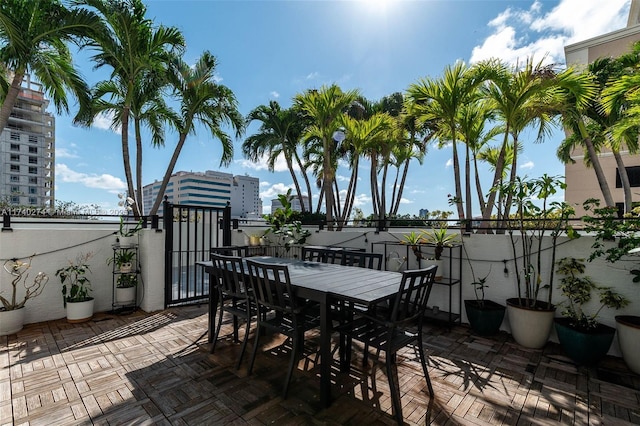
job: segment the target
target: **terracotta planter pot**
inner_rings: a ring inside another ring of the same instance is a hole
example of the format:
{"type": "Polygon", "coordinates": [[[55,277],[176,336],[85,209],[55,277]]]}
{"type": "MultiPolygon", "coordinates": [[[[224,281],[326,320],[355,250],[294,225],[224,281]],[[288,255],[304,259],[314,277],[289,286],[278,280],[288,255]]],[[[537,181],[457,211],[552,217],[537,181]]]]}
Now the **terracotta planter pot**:
{"type": "Polygon", "coordinates": [[[22,308],[13,310],[5,311],[0,311],[0,336],[4,336],[17,333],[19,331],[23,328],[24,320],[25,309],[23,306],[22,308]]]}
{"type": "Polygon", "coordinates": [[[93,314],[94,304],[94,299],[92,298],[86,301],[80,302],[67,302],[66,306],[67,318],[68,323],[79,323],[88,321],[92,318],[93,314]]]}
{"type": "Polygon", "coordinates": [[[554,322],[559,341],[565,352],[576,364],[589,366],[597,364],[607,353],[613,340],[616,330],[612,327],[600,323],[595,329],[585,330],[577,329],[571,326],[569,318],[555,318],[554,322]]]}
{"type": "Polygon", "coordinates": [[[527,348],[538,349],[542,348],[548,340],[553,325],[553,321],[555,313],[555,306],[551,309],[546,308],[547,304],[539,301],[535,302],[534,308],[525,307],[525,303],[520,304],[520,299],[516,298],[507,299],[507,312],[513,338],[519,344],[527,348]]]}
{"type": "Polygon", "coordinates": [[[490,300],[486,300],[482,303],[477,300],[465,300],[464,302],[467,315],[471,328],[476,334],[483,335],[491,335],[497,333],[503,321],[506,309],[506,307],[490,300]]]}
{"type": "Polygon", "coordinates": [[[625,315],[615,317],[618,336],[618,342],[625,362],[631,371],[637,374],[640,374],[640,316],[633,316],[625,315]]]}

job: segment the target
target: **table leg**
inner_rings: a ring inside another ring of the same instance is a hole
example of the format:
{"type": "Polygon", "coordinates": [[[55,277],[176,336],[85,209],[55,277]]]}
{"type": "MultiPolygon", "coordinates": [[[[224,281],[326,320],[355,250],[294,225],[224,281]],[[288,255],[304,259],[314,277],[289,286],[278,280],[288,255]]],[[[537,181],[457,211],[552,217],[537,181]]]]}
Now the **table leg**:
{"type": "Polygon", "coordinates": [[[209,310],[208,333],[208,343],[212,343],[215,327],[215,318],[216,314],[217,306],[219,302],[218,297],[218,290],[214,286],[215,283],[213,274],[209,273],[209,310]]]}
{"type": "Polygon", "coordinates": [[[320,402],[323,407],[328,407],[331,402],[331,367],[332,363],[331,350],[331,333],[332,329],[331,322],[329,305],[326,298],[320,302],[320,352],[320,402]]]}

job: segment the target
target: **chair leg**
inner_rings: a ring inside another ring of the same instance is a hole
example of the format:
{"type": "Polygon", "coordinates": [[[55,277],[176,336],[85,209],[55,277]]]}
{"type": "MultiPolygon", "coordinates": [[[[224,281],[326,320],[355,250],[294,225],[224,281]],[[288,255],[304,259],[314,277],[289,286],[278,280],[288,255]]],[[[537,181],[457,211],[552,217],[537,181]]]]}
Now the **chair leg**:
{"type": "Polygon", "coordinates": [[[283,398],[286,399],[290,382],[293,372],[296,363],[299,358],[300,344],[300,339],[296,336],[292,336],[292,352],[291,356],[288,370],[285,382],[283,393],[283,398]]]}
{"type": "Polygon", "coordinates": [[[430,396],[431,396],[433,400],[434,395],[435,397],[434,392],[432,386],[426,363],[426,358],[422,344],[421,340],[420,338],[417,342],[419,355],[420,357],[421,362],[423,371],[426,381],[430,396]]]}
{"type": "Polygon", "coordinates": [[[252,353],[252,356],[249,367],[248,372],[249,376],[252,372],[252,371],[257,353],[260,333],[262,327],[258,324],[256,331],[256,336],[252,353]]]}
{"type": "Polygon", "coordinates": [[[220,303],[218,315],[218,324],[217,324],[213,338],[212,347],[211,345],[210,353],[214,353],[216,344],[218,339],[221,328],[223,317],[224,316],[223,303],[222,297],[220,295],[220,303]]]}
{"type": "Polygon", "coordinates": [[[244,354],[246,349],[250,327],[251,321],[249,316],[246,320],[246,324],[241,351],[236,367],[236,370],[239,370],[241,365],[244,354]]]}
{"type": "Polygon", "coordinates": [[[392,362],[392,354],[386,351],[386,363],[387,375],[392,398],[393,412],[395,418],[398,424],[401,425],[403,424],[403,416],[402,411],[401,398],[397,376],[397,369],[395,363],[392,362]]]}

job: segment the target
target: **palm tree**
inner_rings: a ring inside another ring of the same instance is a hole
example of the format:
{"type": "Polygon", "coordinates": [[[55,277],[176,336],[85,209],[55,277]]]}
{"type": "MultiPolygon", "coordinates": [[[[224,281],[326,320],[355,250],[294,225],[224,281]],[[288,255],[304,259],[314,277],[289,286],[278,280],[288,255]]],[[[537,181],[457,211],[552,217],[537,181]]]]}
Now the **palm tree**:
{"type": "MultiPolygon", "coordinates": [[[[124,170],[130,197],[135,193],[131,167],[129,144],[129,124],[132,111],[135,107],[135,96],[139,95],[140,88],[152,86],[144,82],[149,78],[155,78],[166,73],[169,66],[175,57],[175,51],[181,51],[185,45],[183,34],[177,28],[160,26],[154,29],[153,22],[146,18],[146,8],[141,0],[78,0],[78,3],[97,10],[106,25],[107,29],[98,33],[86,45],[96,52],[92,58],[96,64],[96,68],[107,66],[112,69],[110,80],[115,81],[120,90],[108,94],[114,98],[109,102],[119,105],[116,112],[119,116],[116,120],[121,126],[121,140],[124,170]]],[[[95,111],[89,116],[77,121],[81,124],[90,125],[96,115],[95,111]]],[[[137,203],[133,206],[135,216],[141,216],[141,204],[137,203]]],[[[99,92],[95,92],[93,101],[98,103],[99,92]]]]}
{"type": "Polygon", "coordinates": [[[248,137],[243,143],[242,148],[245,158],[255,162],[267,153],[267,166],[269,171],[274,171],[275,163],[279,155],[283,155],[292,178],[303,212],[312,210],[312,197],[310,183],[303,164],[298,153],[298,147],[302,133],[306,125],[304,116],[298,111],[293,108],[283,110],[276,101],[271,101],[268,106],[262,105],[252,110],[246,118],[246,125],[258,120],[261,124],[258,133],[248,137]],[[308,195],[308,205],[305,204],[299,181],[294,168],[294,160],[301,171],[305,182],[308,195]]]}
{"type": "MultiPolygon", "coordinates": [[[[464,62],[458,61],[452,66],[446,66],[443,75],[440,79],[425,78],[410,86],[408,90],[408,95],[415,108],[416,112],[422,121],[432,121],[436,128],[436,134],[442,146],[445,140],[452,142],[452,151],[456,199],[462,201],[462,195],[457,143],[458,139],[458,110],[465,104],[471,101],[476,87],[480,81],[475,78],[476,76],[464,62]]],[[[462,220],[466,219],[461,201],[457,203],[458,216],[462,220]]]]}
{"type": "Polygon", "coordinates": [[[193,67],[176,58],[168,76],[180,102],[180,117],[174,125],[179,135],[178,142],[166,170],[154,204],[150,211],[150,215],[156,214],[182,148],[188,135],[196,133],[197,125],[201,125],[210,132],[211,137],[219,139],[223,149],[220,165],[228,165],[233,157],[233,142],[230,136],[221,129],[225,126],[230,126],[235,132],[236,138],[242,135],[244,120],[237,108],[237,101],[232,91],[224,85],[220,85],[215,82],[215,74],[216,62],[214,56],[205,51],[193,67]]]}
{"type": "MultiPolygon", "coordinates": [[[[506,149],[510,136],[514,147],[510,181],[514,181],[516,176],[519,145],[519,135],[524,129],[533,124],[538,123],[538,134],[537,139],[541,140],[550,130],[549,126],[551,119],[550,108],[545,105],[548,100],[549,93],[554,83],[552,70],[541,61],[534,65],[532,59],[528,59],[523,67],[519,68],[517,64],[513,67],[495,60],[489,60],[476,64],[474,71],[489,83],[482,87],[483,97],[491,101],[491,107],[495,111],[496,117],[504,125],[504,138],[497,161],[491,188],[498,188],[505,165],[506,149]]],[[[486,226],[486,222],[490,218],[498,191],[490,191],[483,215],[483,226],[486,226]]],[[[507,200],[505,204],[508,208],[511,201],[507,200]]],[[[508,210],[503,215],[508,216],[508,210]]]]}
{"type": "Polygon", "coordinates": [[[306,129],[307,138],[315,138],[318,142],[323,157],[322,172],[322,186],[325,200],[327,225],[329,230],[333,230],[334,212],[334,196],[333,185],[336,170],[334,133],[339,130],[340,122],[340,117],[344,112],[358,96],[358,90],[343,92],[336,84],[329,86],[324,86],[319,90],[311,90],[296,96],[294,100],[295,104],[311,119],[313,124],[306,129]]]}
{"type": "Polygon", "coordinates": [[[70,91],[79,102],[79,115],[83,115],[90,105],[89,89],[82,77],[73,66],[71,53],[66,43],[72,41],[79,41],[84,37],[100,31],[100,21],[94,13],[84,9],[68,9],[56,0],[12,0],[0,2],[0,76],[0,98],[2,102],[0,110],[0,131],[6,127],[11,112],[20,92],[23,79],[28,72],[34,74],[59,112],[63,111],[68,113],[69,107],[66,91],[70,91]]]}

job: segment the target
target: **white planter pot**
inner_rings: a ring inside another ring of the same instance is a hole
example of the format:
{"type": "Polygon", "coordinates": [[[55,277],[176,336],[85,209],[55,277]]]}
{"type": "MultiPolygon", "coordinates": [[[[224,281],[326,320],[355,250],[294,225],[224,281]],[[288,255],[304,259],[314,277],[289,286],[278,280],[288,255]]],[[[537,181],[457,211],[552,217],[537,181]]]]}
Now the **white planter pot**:
{"type": "Polygon", "coordinates": [[[92,318],[93,314],[94,304],[94,298],[86,301],[80,302],[67,302],[66,307],[67,317],[67,321],[71,323],[79,323],[88,321],[92,318]]]}
{"type": "Polygon", "coordinates": [[[19,331],[23,328],[24,321],[25,307],[13,310],[5,311],[0,311],[0,336],[4,336],[17,333],[19,331]]]}
{"type": "Polygon", "coordinates": [[[115,288],[115,303],[121,305],[127,305],[135,303],[136,287],[126,287],[122,288],[115,288]]]}
{"type": "Polygon", "coordinates": [[[437,267],[435,279],[437,281],[442,280],[444,275],[444,262],[442,259],[438,260],[432,259],[428,259],[424,260],[424,265],[421,267],[428,267],[434,265],[438,266],[437,267]]]}
{"type": "Polygon", "coordinates": [[[616,326],[619,346],[625,362],[631,371],[637,374],[640,374],[640,318],[632,316],[616,316],[616,326]]]}
{"type": "Polygon", "coordinates": [[[553,325],[553,321],[555,314],[555,307],[553,310],[545,309],[529,309],[518,306],[518,298],[507,299],[507,312],[512,335],[515,341],[519,344],[527,348],[538,349],[542,348],[548,340],[553,325]]]}
{"type": "Polygon", "coordinates": [[[118,236],[119,241],[119,245],[121,248],[125,248],[135,246],[137,240],[135,236],[131,236],[127,237],[123,236],[118,236]]]}

